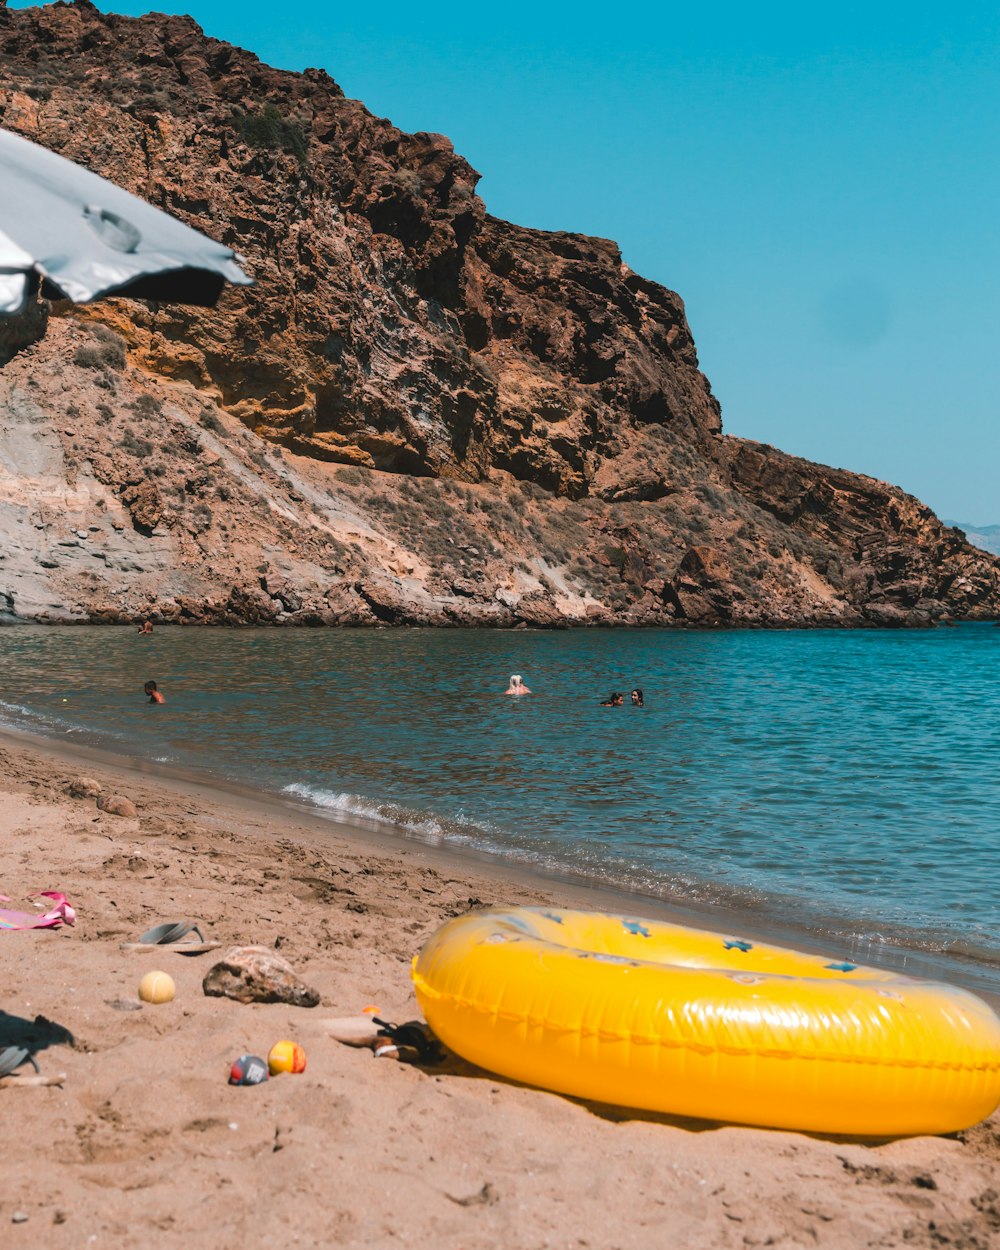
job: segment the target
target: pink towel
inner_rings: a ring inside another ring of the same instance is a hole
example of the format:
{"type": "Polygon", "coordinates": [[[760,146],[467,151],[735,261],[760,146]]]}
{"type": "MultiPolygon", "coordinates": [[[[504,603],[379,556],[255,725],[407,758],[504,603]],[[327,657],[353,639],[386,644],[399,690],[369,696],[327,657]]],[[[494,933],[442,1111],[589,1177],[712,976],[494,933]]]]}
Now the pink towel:
{"type": "MultiPolygon", "coordinates": [[[[15,930],[54,927],[64,924],[75,925],[75,911],[63,893],[52,891],[43,891],[28,898],[43,897],[53,900],[54,904],[45,914],[29,913],[0,908],[0,930],[15,930]]],[[[0,901],[8,902],[12,901],[6,896],[0,895],[0,901]]]]}

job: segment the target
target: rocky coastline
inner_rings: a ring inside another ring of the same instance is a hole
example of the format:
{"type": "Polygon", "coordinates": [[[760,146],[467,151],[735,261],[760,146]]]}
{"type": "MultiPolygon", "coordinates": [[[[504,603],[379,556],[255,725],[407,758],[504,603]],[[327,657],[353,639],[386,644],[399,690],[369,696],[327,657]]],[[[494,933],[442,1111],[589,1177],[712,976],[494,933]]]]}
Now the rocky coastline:
{"type": "Polygon", "coordinates": [[[153,621],[216,624],[509,626],[897,626],[1000,617],[1000,563],[899,488],[723,434],[719,406],[701,370],[680,296],[630,271],[612,241],[528,229],[492,218],[475,191],[478,175],[442,135],[406,134],[347,97],[324,71],[284,72],[203,33],[189,17],[103,15],[87,0],[13,12],[0,0],[0,124],[88,166],[240,251],[258,285],[227,293],[212,312],[115,300],[85,309],[54,304],[0,335],[0,619],[11,621],[153,621]]]}

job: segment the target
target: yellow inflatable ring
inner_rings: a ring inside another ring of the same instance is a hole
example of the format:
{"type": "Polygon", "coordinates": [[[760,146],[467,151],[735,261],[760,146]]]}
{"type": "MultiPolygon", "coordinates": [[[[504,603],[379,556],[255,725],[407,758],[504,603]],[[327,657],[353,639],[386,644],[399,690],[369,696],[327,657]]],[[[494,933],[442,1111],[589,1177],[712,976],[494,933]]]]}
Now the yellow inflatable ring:
{"type": "Polygon", "coordinates": [[[657,921],[570,910],[517,908],[473,912],[442,925],[412,962],[416,995],[430,1027],[445,1044],[470,1062],[516,1080],[581,1098],[685,1116],[807,1131],[878,1137],[954,1131],[980,1121],[1000,1104],[1000,1020],[982,1000],[965,991],[867,967],[657,921]]]}

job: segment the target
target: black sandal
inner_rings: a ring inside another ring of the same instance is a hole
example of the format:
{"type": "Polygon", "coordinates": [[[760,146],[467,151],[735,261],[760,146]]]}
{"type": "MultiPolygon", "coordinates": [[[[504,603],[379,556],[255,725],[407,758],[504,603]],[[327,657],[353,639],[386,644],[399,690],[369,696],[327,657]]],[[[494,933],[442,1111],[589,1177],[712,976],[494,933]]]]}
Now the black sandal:
{"type": "Polygon", "coordinates": [[[443,1049],[425,1024],[418,1021],[413,1021],[396,1026],[377,1017],[372,1017],[372,1022],[379,1027],[377,1037],[386,1038],[396,1047],[414,1051],[421,1062],[432,1064],[440,1063],[444,1057],[443,1049]]]}

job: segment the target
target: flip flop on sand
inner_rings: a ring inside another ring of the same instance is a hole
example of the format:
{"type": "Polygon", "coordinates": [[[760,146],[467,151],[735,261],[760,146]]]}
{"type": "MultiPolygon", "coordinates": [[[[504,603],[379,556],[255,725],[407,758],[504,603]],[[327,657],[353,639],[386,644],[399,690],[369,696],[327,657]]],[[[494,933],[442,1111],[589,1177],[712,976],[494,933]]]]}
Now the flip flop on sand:
{"type": "Polygon", "coordinates": [[[36,1073],[40,1070],[32,1054],[27,1048],[15,1046],[9,1046],[0,1050],[0,1078],[9,1076],[18,1067],[26,1061],[30,1062],[36,1073]]]}
{"type": "Polygon", "coordinates": [[[375,1015],[359,1015],[350,1017],[327,1018],[322,1023],[327,1034],[335,1040],[353,1047],[371,1049],[377,1057],[399,1057],[402,1049],[405,1058],[431,1064],[439,1062],[444,1058],[443,1048],[424,1023],[415,1020],[399,1026],[386,1021],[375,1015]]]}
{"type": "Polygon", "coordinates": [[[66,1080],[66,1073],[49,1076],[42,1076],[33,1055],[27,1048],[13,1046],[0,1049],[0,1089],[22,1086],[61,1086],[66,1080]],[[33,1074],[19,1074],[14,1071],[26,1061],[35,1069],[33,1074]]]}
{"type": "Polygon", "coordinates": [[[441,1047],[425,1023],[413,1021],[400,1025],[390,1023],[373,1016],[372,1023],[378,1027],[377,1039],[373,1048],[377,1058],[385,1053],[394,1056],[401,1050],[413,1052],[421,1063],[435,1064],[441,1062],[445,1056],[441,1047]]]}
{"type": "Polygon", "coordinates": [[[323,1022],[323,1026],[330,1037],[341,1043],[358,1048],[372,1048],[378,1039],[379,1028],[370,1015],[357,1015],[348,1017],[327,1018],[323,1022]]]}
{"type": "Polygon", "coordinates": [[[214,941],[206,941],[197,925],[190,921],[161,923],[143,934],[137,942],[121,943],[122,951],[144,951],[170,949],[180,954],[189,955],[199,954],[220,948],[221,943],[214,941]],[[181,941],[192,932],[197,935],[197,940],[181,941]]]}

